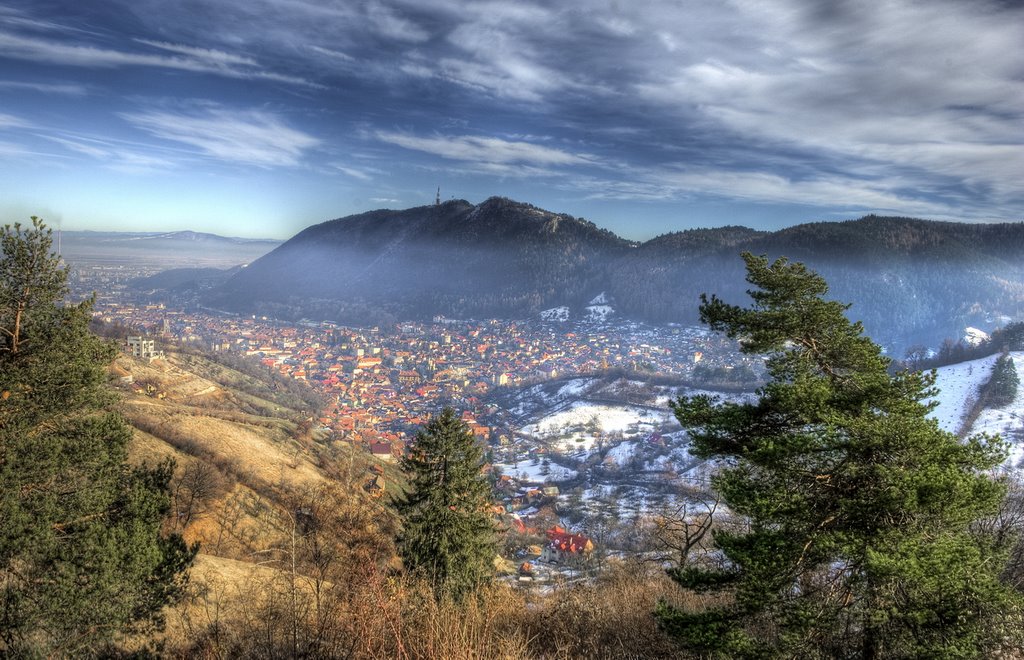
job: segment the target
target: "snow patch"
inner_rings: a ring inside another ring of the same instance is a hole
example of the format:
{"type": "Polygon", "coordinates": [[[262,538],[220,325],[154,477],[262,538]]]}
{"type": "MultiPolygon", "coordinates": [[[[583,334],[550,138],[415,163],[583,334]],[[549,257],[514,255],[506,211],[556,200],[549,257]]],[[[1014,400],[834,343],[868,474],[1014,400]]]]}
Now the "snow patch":
{"type": "MultiPolygon", "coordinates": [[[[1015,400],[1005,406],[997,408],[987,408],[982,411],[969,431],[970,434],[985,433],[992,435],[998,434],[1010,444],[1010,453],[1004,464],[1011,469],[1018,469],[1024,467],[1021,462],[1024,458],[1024,386],[1019,386],[1015,400]]],[[[1010,356],[1019,375],[1024,372],[1024,352],[1011,352],[1010,356]]],[[[988,368],[986,372],[986,378],[990,376],[992,369],[988,368]]],[[[995,360],[999,356],[993,356],[993,365],[995,360]]]]}
{"type": "Polygon", "coordinates": [[[593,305],[586,308],[587,312],[584,320],[588,322],[600,323],[605,321],[614,313],[614,309],[610,306],[606,305],[593,305]]]}
{"type": "Polygon", "coordinates": [[[595,445],[598,439],[612,433],[627,435],[649,434],[670,421],[670,411],[653,411],[642,407],[628,406],[615,406],[576,401],[567,408],[546,416],[534,423],[523,427],[520,432],[526,435],[551,440],[562,451],[589,450],[595,445]]]}
{"type": "Polygon", "coordinates": [[[990,335],[987,333],[977,328],[971,327],[965,328],[964,339],[965,343],[973,346],[977,346],[990,340],[990,335]]]}
{"type": "Polygon", "coordinates": [[[502,473],[517,478],[526,483],[539,484],[546,482],[558,482],[573,479],[578,475],[576,471],[562,466],[550,461],[546,469],[549,474],[544,475],[545,467],[542,461],[538,459],[535,463],[531,458],[514,464],[504,463],[494,465],[502,473]]]}
{"type": "Polygon", "coordinates": [[[564,322],[569,321],[569,308],[566,306],[561,306],[541,311],[540,314],[541,320],[545,321],[564,322]]]}

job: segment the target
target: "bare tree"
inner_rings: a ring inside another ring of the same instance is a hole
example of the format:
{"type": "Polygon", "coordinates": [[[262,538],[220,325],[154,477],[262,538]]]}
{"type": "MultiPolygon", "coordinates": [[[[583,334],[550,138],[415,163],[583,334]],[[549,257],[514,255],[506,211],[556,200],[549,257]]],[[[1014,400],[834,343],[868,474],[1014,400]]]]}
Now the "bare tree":
{"type": "Polygon", "coordinates": [[[203,460],[193,460],[184,467],[172,482],[172,499],[176,527],[183,529],[199,514],[205,510],[209,503],[223,494],[226,488],[226,480],[217,468],[203,460]]]}
{"type": "Polygon", "coordinates": [[[715,522],[715,518],[720,502],[719,495],[689,496],[680,504],[660,515],[655,519],[652,534],[652,540],[655,547],[668,555],[659,559],[672,559],[682,566],[689,561],[691,552],[700,547],[704,538],[715,522]]]}

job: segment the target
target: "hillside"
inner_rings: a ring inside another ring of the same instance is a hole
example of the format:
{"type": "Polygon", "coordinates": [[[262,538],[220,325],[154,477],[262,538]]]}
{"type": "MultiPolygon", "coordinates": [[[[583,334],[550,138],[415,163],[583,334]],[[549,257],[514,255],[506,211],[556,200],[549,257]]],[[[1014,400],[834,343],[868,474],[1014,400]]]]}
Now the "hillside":
{"type": "Polygon", "coordinates": [[[827,278],[837,299],[854,303],[850,315],[864,322],[868,333],[898,350],[918,341],[936,346],[944,337],[958,337],[965,324],[990,328],[1001,317],[1020,318],[1024,306],[1024,224],[975,225],[871,216],[856,221],[804,224],[770,233],[736,226],[675,232],[636,245],[586,221],[501,198],[492,198],[476,206],[462,200],[398,211],[381,210],[334,220],[308,228],[207,294],[207,304],[220,309],[287,319],[328,319],[361,326],[432,316],[530,318],[547,309],[565,306],[571,311],[559,318],[578,318],[589,300],[606,291],[618,315],[651,322],[694,323],[700,294],[709,291],[730,299],[745,291],[741,250],[804,261],[827,278]]]}
{"type": "Polygon", "coordinates": [[[728,300],[743,296],[746,287],[742,262],[736,256],[741,250],[803,262],[826,278],[834,298],[852,304],[850,316],[863,322],[869,335],[900,352],[914,342],[936,346],[946,337],[960,338],[965,326],[992,328],[999,317],[1019,318],[1024,311],[1024,224],[977,225],[870,216],[856,221],[803,224],[771,233],[733,227],[675,233],[650,240],[618,263],[609,293],[617,299],[619,311],[632,317],[661,322],[694,322],[700,293],[713,292],[728,300]]]}
{"type": "MultiPolygon", "coordinates": [[[[582,565],[569,572],[577,577],[571,584],[559,578],[554,590],[532,593],[503,581],[483,591],[471,610],[434,600],[421,584],[400,572],[395,553],[396,521],[384,498],[373,498],[364,487],[371,478],[392,492],[402,479],[393,465],[371,466],[366,454],[309,427],[305,400],[255,369],[226,367],[218,356],[170,350],[165,358],[147,362],[120,355],[109,373],[122,398],[121,410],[136,429],[131,460],[154,463],[170,455],[178,463],[172,486],[173,515],[166,524],[203,544],[192,568],[186,601],[167,609],[167,631],[159,635],[142,634],[125,640],[124,651],[146,657],[159,647],[161,657],[508,657],[597,657],[610,642],[632,657],[681,657],[650,613],[659,597],[681,605],[691,601],[677,590],[657,563],[648,562],[621,568],[612,560],[594,566],[602,571],[593,584],[579,579],[582,565]],[[580,608],[592,615],[578,617],[580,608]]],[[[535,537],[517,535],[501,549],[539,542],[535,537]]],[[[519,563],[495,559],[495,566],[514,574],[519,563]]]]}
{"type": "MultiPolygon", "coordinates": [[[[280,500],[299,492],[327,485],[360,485],[371,467],[370,455],[313,428],[310,404],[297,396],[294,389],[283,388],[267,371],[264,377],[257,368],[245,373],[200,354],[171,349],[164,358],[149,362],[121,355],[112,367],[117,388],[121,391],[120,411],[136,430],[135,457],[152,462],[163,456],[175,457],[181,469],[196,462],[206,463],[229,491],[245,491],[271,501],[280,500]]],[[[189,530],[195,540],[209,542],[200,515],[189,530]]],[[[398,471],[387,465],[387,480],[397,484],[398,471]]]]}
{"type": "MultiPolygon", "coordinates": [[[[1024,467],[1024,388],[1019,389],[1014,400],[1007,405],[983,408],[974,420],[970,418],[970,413],[978,400],[981,387],[990,379],[997,355],[986,357],[937,368],[937,387],[941,390],[935,400],[939,403],[932,414],[944,429],[964,435],[971,435],[979,433],[998,434],[1009,443],[1009,455],[1005,463],[1007,468],[1018,470],[1024,467]]],[[[1019,374],[1024,372],[1024,351],[1011,351],[1010,355],[1019,374]]]]}
{"type": "MultiPolygon", "coordinates": [[[[350,554],[378,549],[362,557],[369,569],[390,562],[391,516],[382,503],[363,490],[366,482],[376,477],[368,454],[311,428],[307,402],[256,369],[243,372],[219,363],[209,356],[170,350],[165,358],[148,362],[121,355],[110,368],[113,386],[121,393],[120,411],[136,431],[130,450],[132,462],[153,464],[170,457],[177,463],[172,488],[172,517],[166,524],[183,532],[188,541],[202,544],[191,577],[192,595],[190,602],[169,612],[169,638],[173,644],[194,637],[207,626],[242,625],[238,621],[269,604],[290,574],[284,570],[296,565],[305,598],[313,586],[325,590],[323,575],[318,578],[307,547],[289,550],[296,557],[283,553],[303,515],[315,520],[331,512],[330,520],[348,526],[344,537],[335,530],[319,540],[319,552],[338,563],[354,561],[350,554]]],[[[386,464],[382,480],[391,490],[402,481],[395,467],[386,464]]],[[[302,542],[311,539],[308,528],[302,542]]]]}

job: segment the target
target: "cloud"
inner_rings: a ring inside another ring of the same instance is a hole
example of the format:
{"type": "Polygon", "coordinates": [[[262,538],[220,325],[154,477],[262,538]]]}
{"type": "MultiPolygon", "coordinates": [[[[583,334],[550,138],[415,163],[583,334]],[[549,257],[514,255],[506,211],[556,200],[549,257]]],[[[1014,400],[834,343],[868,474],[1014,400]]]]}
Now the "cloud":
{"type": "Polygon", "coordinates": [[[21,128],[32,126],[29,122],[18,117],[8,114],[0,113],[0,129],[21,128]]]}
{"type": "Polygon", "coordinates": [[[946,189],[933,196],[922,196],[920,190],[910,185],[903,178],[886,176],[878,179],[859,178],[843,174],[822,174],[813,178],[799,179],[768,171],[743,171],[705,167],[691,170],[667,167],[634,171],[630,179],[611,179],[589,176],[571,177],[562,185],[563,189],[576,189],[586,192],[585,198],[594,200],[679,202],[711,197],[734,202],[739,201],[758,204],[816,207],[828,213],[846,215],[864,213],[901,214],[943,220],[990,220],[1005,216],[997,206],[984,204],[965,207],[962,200],[946,189]]]}
{"type": "Polygon", "coordinates": [[[0,141],[0,154],[10,157],[22,157],[31,154],[24,146],[3,141],[0,141]]]}
{"type": "MultiPolygon", "coordinates": [[[[88,67],[148,66],[253,80],[250,90],[278,108],[300,106],[330,142],[344,142],[356,125],[388,155],[404,148],[421,154],[409,168],[471,173],[493,187],[505,177],[530,177],[564,191],[577,184],[582,196],[675,202],[703,195],[744,203],[797,204],[826,209],[864,208],[906,214],[1019,217],[1024,200],[1024,137],[1024,62],[1018,55],[1024,10],[1019,3],[893,0],[871,5],[813,0],[730,0],[726,3],[665,0],[595,4],[587,0],[536,1],[374,0],[359,3],[312,0],[209,0],[200,13],[188,5],[157,0],[110,0],[136,34],[117,34],[118,25],[104,25],[104,33],[80,31],[0,9],[0,57],[88,67]],[[330,89],[309,81],[331,80],[330,89]]],[[[312,162],[316,137],[289,127],[275,114],[230,113],[217,111],[123,113],[140,130],[218,159],[268,166],[312,162]]],[[[326,148],[314,167],[367,181],[383,177],[326,148]]],[[[1,86],[0,90],[60,93],[57,83],[40,79],[38,88],[1,86]]],[[[217,92],[207,88],[179,93],[206,98],[217,92]]]]}
{"type": "Polygon", "coordinates": [[[86,142],[53,136],[41,136],[77,153],[99,159],[109,159],[113,154],[112,150],[94,143],[86,142]]]}
{"type": "Polygon", "coordinates": [[[106,168],[130,174],[141,174],[176,169],[180,164],[179,159],[144,152],[137,149],[128,148],[121,144],[105,140],[80,135],[69,137],[41,134],[40,137],[55,143],[70,151],[102,162],[106,168]]]}
{"type": "MultiPolygon", "coordinates": [[[[907,195],[881,203],[927,209],[924,197],[958,198],[963,208],[1010,210],[1023,199],[1019,173],[1024,167],[1020,122],[1024,119],[1024,63],[1004,55],[1019,48],[1022,11],[1001,11],[988,4],[887,2],[877,6],[831,5],[835,12],[821,11],[821,4],[799,0],[779,0],[770,4],[748,1],[738,2],[737,25],[758,25],[757,31],[744,32],[749,46],[733,51],[713,50],[670,67],[652,66],[650,75],[632,80],[632,89],[660,115],[670,112],[691,125],[699,123],[722,145],[747,145],[748,164],[735,163],[741,169],[763,158],[787,152],[792,166],[843,172],[855,181],[860,171],[882,171],[907,183],[907,195]]],[[[827,188],[781,186],[804,199],[817,189],[823,194],[817,203],[828,204],[827,188]]]]}
{"type": "Polygon", "coordinates": [[[330,163],[331,167],[351,177],[364,181],[374,180],[372,174],[364,170],[350,167],[339,163],[330,163]]]}
{"type": "Polygon", "coordinates": [[[87,45],[72,44],[0,32],[0,53],[11,58],[71,66],[98,68],[112,68],[130,66],[144,66],[213,74],[239,79],[259,79],[315,87],[319,85],[302,78],[273,72],[262,69],[255,60],[216,50],[142,40],[138,41],[155,49],[177,53],[171,56],[161,54],[129,52],[87,45]]]}
{"type": "Polygon", "coordinates": [[[365,14],[370,23],[378,34],[397,40],[411,42],[423,42],[429,38],[429,33],[414,21],[404,16],[382,3],[378,2],[372,2],[366,5],[365,14]]]}
{"type": "Polygon", "coordinates": [[[181,114],[159,111],[120,114],[121,117],[139,129],[159,138],[192,146],[204,154],[219,160],[265,167],[296,166],[300,164],[305,153],[320,144],[320,140],[287,125],[276,115],[263,111],[232,111],[221,108],[210,108],[197,113],[181,114]]]}
{"type": "Polygon", "coordinates": [[[326,56],[331,59],[347,63],[353,62],[355,60],[352,56],[340,51],[332,49],[320,47],[321,46],[312,45],[308,48],[314,52],[326,56]]]}
{"type": "Polygon", "coordinates": [[[474,136],[448,136],[420,137],[402,133],[381,131],[376,133],[376,137],[384,142],[450,159],[485,164],[503,165],[508,164],[528,164],[549,166],[594,164],[597,160],[595,156],[584,154],[574,154],[558,149],[524,141],[511,141],[498,138],[474,136]]]}
{"type": "Polygon", "coordinates": [[[246,67],[257,67],[258,63],[252,58],[208,48],[200,48],[179,44],[142,39],[136,39],[137,42],[159,49],[185,55],[194,60],[218,66],[229,67],[238,65],[246,67]]]}
{"type": "Polygon", "coordinates": [[[83,85],[77,84],[42,83],[36,82],[14,81],[4,81],[0,80],[0,90],[29,91],[47,94],[53,94],[71,96],[84,96],[87,92],[87,88],[83,85]]]}

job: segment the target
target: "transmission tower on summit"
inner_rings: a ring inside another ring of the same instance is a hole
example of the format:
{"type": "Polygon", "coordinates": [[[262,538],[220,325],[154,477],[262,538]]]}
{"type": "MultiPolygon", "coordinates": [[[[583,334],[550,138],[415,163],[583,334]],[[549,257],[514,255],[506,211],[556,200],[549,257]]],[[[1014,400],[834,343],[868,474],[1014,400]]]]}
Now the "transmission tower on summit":
{"type": "Polygon", "coordinates": [[[439,206],[441,202],[440,193],[440,187],[438,187],[435,202],[435,206],[439,206]]]}

